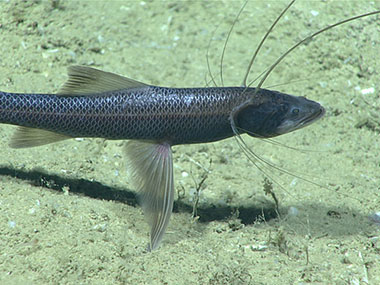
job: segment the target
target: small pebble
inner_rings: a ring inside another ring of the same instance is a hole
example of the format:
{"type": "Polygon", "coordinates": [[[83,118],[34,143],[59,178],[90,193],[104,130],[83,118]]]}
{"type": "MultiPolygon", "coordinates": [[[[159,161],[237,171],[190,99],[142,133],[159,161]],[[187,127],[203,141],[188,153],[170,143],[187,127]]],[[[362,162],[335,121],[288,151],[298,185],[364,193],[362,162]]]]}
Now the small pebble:
{"type": "Polygon", "coordinates": [[[380,226],[380,212],[377,212],[369,216],[369,219],[376,224],[380,226]]]}
{"type": "Polygon", "coordinates": [[[361,90],[362,95],[364,95],[373,94],[375,91],[376,90],[372,87],[368,88],[366,88],[361,90]]]}
{"type": "Polygon", "coordinates": [[[189,175],[187,172],[183,171],[182,174],[181,174],[183,178],[190,176],[189,175]]]}
{"type": "Polygon", "coordinates": [[[290,207],[288,210],[288,215],[291,216],[297,216],[299,214],[299,210],[295,207],[290,207]]]}
{"type": "Polygon", "coordinates": [[[318,16],[319,14],[319,12],[314,10],[311,10],[310,13],[314,16],[318,16]]]}

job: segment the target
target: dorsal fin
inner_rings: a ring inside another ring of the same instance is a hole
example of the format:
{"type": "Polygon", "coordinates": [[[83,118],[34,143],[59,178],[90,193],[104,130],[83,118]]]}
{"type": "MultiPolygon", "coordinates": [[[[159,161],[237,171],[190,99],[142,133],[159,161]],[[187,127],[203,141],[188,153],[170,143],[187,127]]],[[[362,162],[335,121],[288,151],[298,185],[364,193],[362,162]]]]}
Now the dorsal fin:
{"type": "Polygon", "coordinates": [[[92,68],[84,66],[72,66],[68,68],[68,78],[67,82],[63,85],[57,93],[57,95],[73,96],[80,95],[97,95],[104,92],[115,91],[123,89],[143,87],[149,86],[145,84],[113,73],[107,72],[92,68]]]}

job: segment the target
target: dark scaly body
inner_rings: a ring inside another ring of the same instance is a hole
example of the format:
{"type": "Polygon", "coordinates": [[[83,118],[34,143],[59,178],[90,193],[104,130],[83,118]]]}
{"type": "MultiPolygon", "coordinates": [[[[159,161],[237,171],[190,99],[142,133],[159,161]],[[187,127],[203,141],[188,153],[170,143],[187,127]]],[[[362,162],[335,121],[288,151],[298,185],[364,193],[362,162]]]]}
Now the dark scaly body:
{"type": "Polygon", "coordinates": [[[227,88],[168,88],[148,86],[140,88],[120,90],[94,96],[60,96],[53,94],[17,94],[0,92],[0,122],[34,128],[44,129],[72,137],[100,137],[108,139],[134,139],[154,141],[166,141],[173,145],[178,144],[209,142],[224,139],[233,135],[229,118],[233,108],[241,104],[248,99],[250,93],[242,91],[246,88],[235,87],[227,88]]]}

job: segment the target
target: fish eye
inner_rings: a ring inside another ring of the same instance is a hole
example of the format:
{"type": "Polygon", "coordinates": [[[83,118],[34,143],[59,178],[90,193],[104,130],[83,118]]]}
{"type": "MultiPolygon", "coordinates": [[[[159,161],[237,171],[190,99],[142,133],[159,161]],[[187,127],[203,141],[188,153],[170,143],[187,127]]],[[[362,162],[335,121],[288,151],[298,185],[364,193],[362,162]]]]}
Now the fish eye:
{"type": "Polygon", "coordinates": [[[294,108],[292,111],[292,114],[295,115],[299,114],[300,110],[298,108],[294,108]]]}

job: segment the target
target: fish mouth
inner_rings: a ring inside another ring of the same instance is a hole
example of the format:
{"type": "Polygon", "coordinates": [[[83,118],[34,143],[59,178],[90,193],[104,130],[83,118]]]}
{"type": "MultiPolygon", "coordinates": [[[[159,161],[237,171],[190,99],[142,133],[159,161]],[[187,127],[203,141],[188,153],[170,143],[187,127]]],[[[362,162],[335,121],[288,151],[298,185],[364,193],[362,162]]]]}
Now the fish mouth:
{"type": "Polygon", "coordinates": [[[306,117],[304,120],[300,121],[299,125],[299,129],[301,127],[304,127],[310,124],[324,116],[325,112],[325,107],[324,109],[321,105],[318,111],[319,112],[315,112],[310,116],[306,117]]]}
{"type": "Polygon", "coordinates": [[[322,117],[325,113],[325,109],[320,105],[318,109],[310,114],[310,115],[305,117],[301,119],[297,122],[290,122],[288,121],[283,124],[277,129],[276,136],[279,135],[291,132],[305,127],[311,124],[322,117]]]}
{"type": "Polygon", "coordinates": [[[321,105],[318,111],[319,112],[314,112],[311,116],[307,117],[299,123],[299,127],[301,128],[306,126],[309,125],[317,120],[318,120],[323,117],[326,112],[325,107],[324,109],[321,105]]]}

